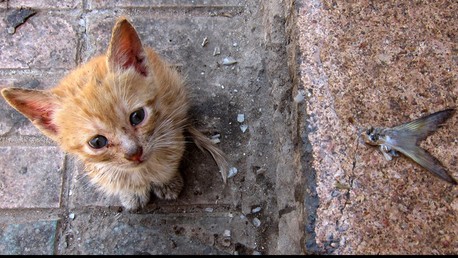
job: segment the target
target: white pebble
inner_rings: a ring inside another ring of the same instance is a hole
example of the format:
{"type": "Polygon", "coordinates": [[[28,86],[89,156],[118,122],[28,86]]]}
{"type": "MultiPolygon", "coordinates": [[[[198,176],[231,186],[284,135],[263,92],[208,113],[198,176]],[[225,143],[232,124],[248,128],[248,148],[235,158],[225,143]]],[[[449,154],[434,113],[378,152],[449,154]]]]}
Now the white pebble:
{"type": "Polygon", "coordinates": [[[294,98],[294,100],[296,103],[300,103],[304,101],[305,97],[304,99],[304,95],[299,92],[294,98]]]}
{"type": "Polygon", "coordinates": [[[7,32],[10,34],[14,34],[15,32],[15,28],[13,27],[8,27],[7,32]]]}
{"type": "Polygon", "coordinates": [[[239,123],[243,123],[245,119],[245,118],[244,114],[238,114],[237,116],[237,120],[239,123]]]}
{"type": "Polygon", "coordinates": [[[205,211],[210,213],[213,212],[213,208],[205,208],[205,211]]]}
{"type": "Polygon", "coordinates": [[[220,53],[220,48],[219,47],[215,47],[213,54],[213,56],[220,55],[221,51],[220,53]]]}
{"type": "Polygon", "coordinates": [[[232,236],[231,235],[231,231],[229,230],[225,230],[223,234],[223,236],[228,237],[232,236]]]}
{"type": "Polygon", "coordinates": [[[201,44],[202,47],[205,47],[208,43],[208,39],[206,36],[203,40],[203,42],[201,44]]]}
{"type": "Polygon", "coordinates": [[[261,211],[261,207],[257,207],[252,209],[252,213],[259,213],[257,212],[261,211]]]}
{"type": "Polygon", "coordinates": [[[214,138],[210,139],[211,142],[215,144],[216,144],[220,143],[220,139],[218,138],[214,138]]]}
{"type": "Polygon", "coordinates": [[[222,64],[225,65],[229,65],[236,64],[237,62],[234,58],[230,57],[225,57],[223,60],[222,64]]]}
{"type": "Polygon", "coordinates": [[[237,168],[233,167],[232,166],[229,170],[227,178],[230,178],[236,175],[238,172],[237,168]]]}
{"type": "Polygon", "coordinates": [[[261,225],[261,221],[257,218],[254,218],[252,222],[253,222],[253,224],[255,227],[259,227],[261,225]]]}
{"type": "Polygon", "coordinates": [[[248,126],[246,125],[241,125],[240,128],[243,133],[245,133],[245,132],[248,128],[248,126]]]}
{"type": "Polygon", "coordinates": [[[69,216],[70,219],[73,220],[75,219],[75,214],[74,213],[70,213],[69,216]]]}

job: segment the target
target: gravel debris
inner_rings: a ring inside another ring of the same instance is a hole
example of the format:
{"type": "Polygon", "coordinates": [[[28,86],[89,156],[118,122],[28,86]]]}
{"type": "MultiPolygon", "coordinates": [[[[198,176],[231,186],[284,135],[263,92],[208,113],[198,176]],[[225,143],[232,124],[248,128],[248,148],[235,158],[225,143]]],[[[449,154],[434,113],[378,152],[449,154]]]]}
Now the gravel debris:
{"type": "Polygon", "coordinates": [[[238,172],[237,168],[233,167],[232,166],[229,170],[227,178],[230,178],[235,176],[238,172]]]}
{"type": "Polygon", "coordinates": [[[220,55],[221,54],[220,49],[219,47],[215,47],[213,52],[213,56],[220,55]]]}
{"type": "Polygon", "coordinates": [[[305,91],[303,90],[299,90],[297,94],[294,98],[294,100],[296,103],[300,103],[304,101],[305,99],[305,91]]]}
{"type": "Polygon", "coordinates": [[[259,227],[261,225],[261,221],[257,218],[254,218],[252,222],[253,222],[253,224],[255,227],[259,227]]]}
{"type": "Polygon", "coordinates": [[[209,38],[205,37],[202,42],[201,45],[203,47],[205,47],[208,43],[208,39],[209,38]]]}
{"type": "Polygon", "coordinates": [[[222,135],[218,134],[214,134],[216,135],[211,136],[210,140],[215,144],[220,143],[220,136],[222,135]]]}
{"type": "Polygon", "coordinates": [[[239,123],[243,123],[245,121],[245,117],[244,114],[238,114],[237,116],[237,120],[239,123]]]}
{"type": "Polygon", "coordinates": [[[243,133],[245,133],[248,128],[248,125],[241,125],[240,128],[243,133]]]}
{"type": "Polygon", "coordinates": [[[222,64],[224,65],[228,65],[226,66],[236,64],[238,61],[231,57],[225,57],[223,60],[222,64]]]}
{"type": "Polygon", "coordinates": [[[261,207],[255,207],[257,208],[253,208],[252,211],[253,215],[255,213],[257,213],[261,211],[261,207]]]}

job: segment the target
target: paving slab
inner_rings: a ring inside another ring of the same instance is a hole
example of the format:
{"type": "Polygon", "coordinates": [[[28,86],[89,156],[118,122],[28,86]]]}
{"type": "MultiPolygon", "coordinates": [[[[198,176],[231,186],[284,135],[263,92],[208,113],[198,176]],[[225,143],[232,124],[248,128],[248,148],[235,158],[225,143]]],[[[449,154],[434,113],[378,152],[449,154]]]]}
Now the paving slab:
{"type": "Polygon", "coordinates": [[[81,0],[61,0],[63,1],[55,0],[42,1],[26,0],[7,0],[9,9],[10,8],[25,8],[48,9],[57,9],[62,10],[69,9],[82,8],[83,1],[81,0]]]}
{"type": "Polygon", "coordinates": [[[13,208],[55,208],[60,206],[61,192],[63,180],[64,159],[64,155],[57,147],[51,146],[43,146],[39,147],[0,147],[0,164],[2,164],[0,171],[0,208],[4,209],[13,208]]]}
{"type": "Polygon", "coordinates": [[[121,213],[111,210],[102,211],[92,210],[84,211],[73,211],[65,232],[62,234],[59,249],[59,254],[153,254],[199,254],[203,255],[216,254],[225,254],[253,252],[246,247],[247,243],[243,243],[244,235],[254,232],[254,226],[246,222],[247,218],[228,213],[212,213],[212,217],[197,213],[190,213],[176,214],[172,213],[162,214],[129,214],[121,213]]]}
{"type": "MultiPolygon", "coordinates": [[[[78,14],[74,13],[43,10],[37,10],[36,14],[26,20],[28,21],[19,26],[14,31],[9,31],[10,25],[5,18],[0,21],[0,69],[55,69],[59,68],[70,69],[76,66],[77,41],[78,23],[78,14]]],[[[5,17],[12,13],[16,9],[8,9],[4,10],[0,10],[0,16],[5,17]]]]}
{"type": "Polygon", "coordinates": [[[3,255],[51,255],[55,254],[55,246],[58,220],[51,220],[49,221],[35,221],[19,224],[4,224],[0,225],[0,253],[3,255]]]}

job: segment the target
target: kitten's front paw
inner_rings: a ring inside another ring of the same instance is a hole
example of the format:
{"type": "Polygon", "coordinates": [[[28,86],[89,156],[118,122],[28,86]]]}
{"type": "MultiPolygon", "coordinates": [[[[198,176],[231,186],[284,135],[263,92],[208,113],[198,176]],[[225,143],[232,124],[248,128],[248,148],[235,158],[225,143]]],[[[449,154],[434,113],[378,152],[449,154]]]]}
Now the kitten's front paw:
{"type": "Polygon", "coordinates": [[[141,195],[129,193],[123,193],[125,194],[120,194],[120,200],[125,209],[129,211],[135,211],[139,209],[144,207],[149,201],[149,196],[147,195],[141,195]]]}
{"type": "Polygon", "coordinates": [[[184,185],[182,176],[178,173],[177,174],[170,182],[161,185],[157,184],[153,184],[153,190],[154,192],[159,198],[164,199],[170,200],[177,199],[184,185]]]}

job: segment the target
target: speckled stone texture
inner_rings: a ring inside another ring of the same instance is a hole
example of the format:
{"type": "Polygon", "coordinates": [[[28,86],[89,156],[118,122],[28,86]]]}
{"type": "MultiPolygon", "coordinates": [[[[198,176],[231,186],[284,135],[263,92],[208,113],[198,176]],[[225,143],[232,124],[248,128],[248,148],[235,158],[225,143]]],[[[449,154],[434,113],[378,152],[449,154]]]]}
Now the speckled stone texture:
{"type": "Polygon", "coordinates": [[[16,224],[10,224],[1,227],[0,242],[0,253],[3,255],[50,255],[54,254],[55,239],[57,224],[57,220],[46,220],[44,221],[39,221],[16,224]]]}
{"type": "MultiPolygon", "coordinates": [[[[358,136],[363,129],[369,126],[390,127],[447,108],[457,106],[458,89],[457,85],[458,1],[307,1],[296,1],[298,14],[297,21],[299,36],[301,89],[305,91],[308,120],[309,139],[313,147],[313,168],[316,172],[316,188],[320,203],[316,213],[315,230],[317,247],[324,252],[338,254],[458,254],[458,188],[434,176],[406,157],[400,157],[388,163],[377,149],[364,144],[358,136]]],[[[458,178],[458,115],[454,115],[445,126],[420,144],[441,161],[454,178],[458,178]]]]}
{"type": "Polygon", "coordinates": [[[11,208],[56,208],[60,206],[60,199],[63,177],[64,154],[56,147],[51,146],[47,147],[11,147],[0,147],[0,164],[2,164],[2,169],[0,172],[0,209],[11,208]]]}
{"type": "Polygon", "coordinates": [[[160,200],[153,195],[149,204],[137,214],[123,210],[117,197],[106,197],[87,181],[82,165],[71,155],[61,152],[56,144],[42,134],[25,118],[0,98],[0,240],[14,238],[5,245],[0,242],[0,253],[37,254],[296,254],[303,253],[303,208],[304,184],[302,180],[300,140],[295,138],[294,119],[298,117],[291,96],[292,85],[290,64],[296,61],[289,57],[294,47],[285,28],[294,26],[290,21],[293,1],[253,0],[131,0],[122,1],[80,0],[51,1],[36,0],[0,0],[0,66],[0,89],[12,86],[33,89],[48,89],[57,84],[66,74],[92,57],[106,51],[113,25],[119,16],[126,16],[136,28],[144,46],[152,47],[185,77],[192,101],[191,115],[197,127],[209,136],[220,135],[218,146],[227,154],[229,165],[239,171],[224,184],[210,153],[201,152],[191,143],[187,146],[181,168],[186,186],[176,201],[160,200]],[[34,231],[33,240],[42,243],[53,240],[53,247],[44,251],[35,248],[34,241],[21,241],[23,228],[14,225],[34,225],[42,221],[53,221],[55,227],[50,230],[34,231]],[[13,30],[14,24],[5,17],[19,17],[21,7],[33,9],[34,15],[13,30]],[[244,114],[244,122],[236,120],[239,114],[244,114]],[[235,63],[227,64],[224,59],[235,59],[235,63]]]}

